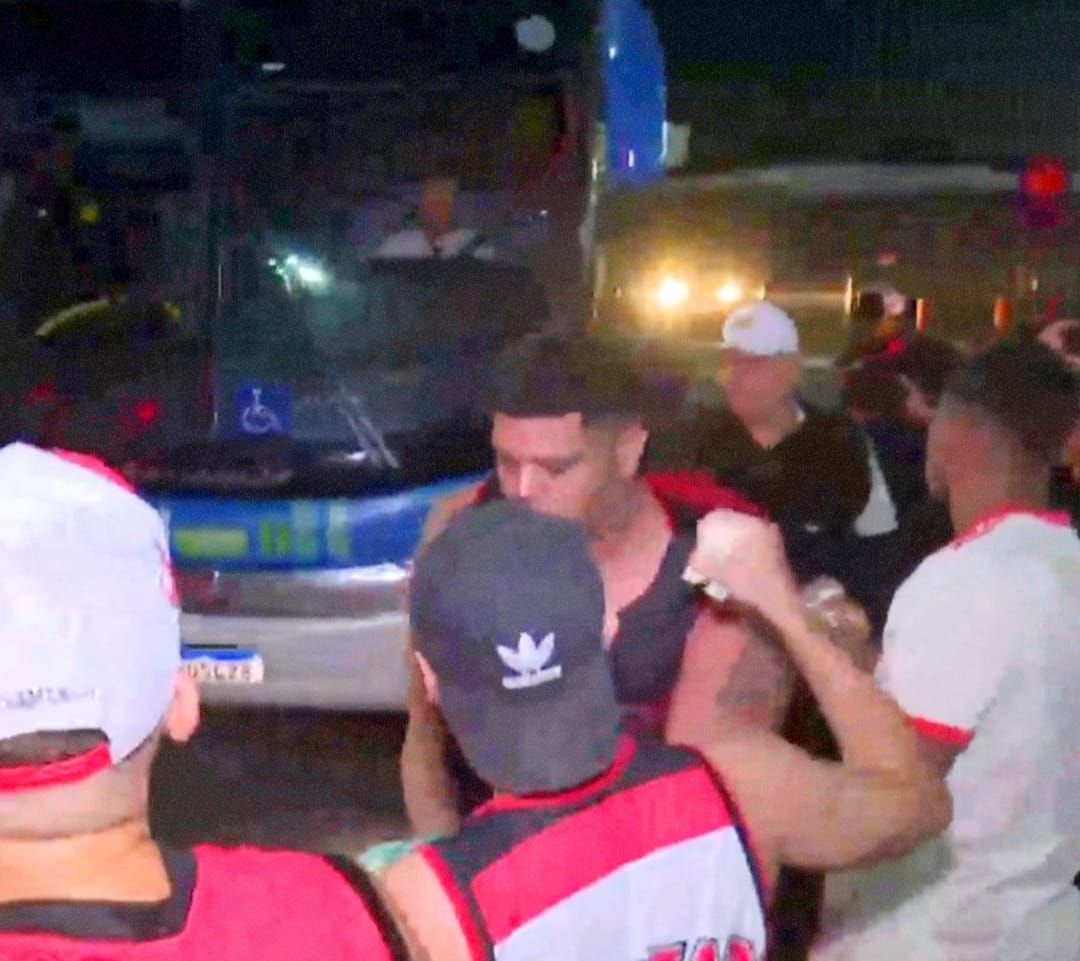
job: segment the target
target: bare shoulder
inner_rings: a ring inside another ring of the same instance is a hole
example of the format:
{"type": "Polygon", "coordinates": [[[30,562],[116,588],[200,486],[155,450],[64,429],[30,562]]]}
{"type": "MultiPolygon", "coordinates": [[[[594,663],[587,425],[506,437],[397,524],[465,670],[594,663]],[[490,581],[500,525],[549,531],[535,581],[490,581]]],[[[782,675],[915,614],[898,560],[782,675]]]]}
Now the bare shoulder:
{"type": "Polygon", "coordinates": [[[399,860],[379,876],[379,887],[389,902],[392,911],[402,928],[412,956],[422,961],[470,961],[471,953],[450,897],[421,853],[412,852],[399,860]]]}
{"type": "Polygon", "coordinates": [[[449,523],[466,508],[475,504],[482,484],[475,484],[440,498],[433,502],[424,524],[420,544],[422,548],[440,535],[449,523]]]}
{"type": "Polygon", "coordinates": [[[674,697],[676,701],[695,704],[692,721],[681,705],[677,717],[689,722],[694,730],[684,730],[678,738],[700,744],[712,740],[712,729],[723,730],[730,720],[746,721],[768,730],[779,730],[791,699],[794,682],[794,671],[786,653],[771,634],[765,622],[706,605],[702,608],[688,638],[674,697]]]}

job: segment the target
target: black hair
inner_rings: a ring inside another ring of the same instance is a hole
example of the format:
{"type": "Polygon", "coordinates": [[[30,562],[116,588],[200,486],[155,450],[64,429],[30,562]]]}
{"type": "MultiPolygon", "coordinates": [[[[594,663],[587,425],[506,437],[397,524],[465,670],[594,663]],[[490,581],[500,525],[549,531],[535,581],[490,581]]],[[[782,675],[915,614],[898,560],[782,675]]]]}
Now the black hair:
{"type": "Polygon", "coordinates": [[[919,335],[905,342],[897,353],[885,352],[865,358],[860,365],[844,371],[843,380],[843,396],[847,407],[892,420],[903,420],[907,390],[899,379],[905,377],[925,395],[931,405],[936,405],[947,380],[963,364],[963,354],[945,340],[919,335]]]}
{"type": "Polygon", "coordinates": [[[896,375],[880,365],[867,364],[844,373],[842,393],[845,408],[893,421],[903,419],[905,392],[896,375]]]}
{"type": "Polygon", "coordinates": [[[943,395],[977,410],[1010,435],[1022,448],[1041,465],[1055,465],[1080,413],[1080,381],[1054,350],[1037,341],[1023,340],[997,344],[957,370],[946,382],[943,395]]]}
{"type": "Polygon", "coordinates": [[[108,742],[105,734],[99,730],[76,730],[65,732],[38,732],[0,740],[0,769],[44,766],[84,755],[108,742]]]}
{"type": "Polygon", "coordinates": [[[933,405],[938,401],[947,381],[963,364],[963,356],[957,348],[945,341],[935,338],[920,336],[908,343],[901,352],[891,359],[891,367],[898,374],[906,377],[925,394],[933,405]]]}
{"type": "Polygon", "coordinates": [[[634,420],[641,418],[646,404],[644,384],[626,348],[587,336],[562,337],[545,334],[533,334],[511,346],[497,360],[488,390],[488,411],[514,417],[546,417],[580,413],[586,423],[634,420]]]}

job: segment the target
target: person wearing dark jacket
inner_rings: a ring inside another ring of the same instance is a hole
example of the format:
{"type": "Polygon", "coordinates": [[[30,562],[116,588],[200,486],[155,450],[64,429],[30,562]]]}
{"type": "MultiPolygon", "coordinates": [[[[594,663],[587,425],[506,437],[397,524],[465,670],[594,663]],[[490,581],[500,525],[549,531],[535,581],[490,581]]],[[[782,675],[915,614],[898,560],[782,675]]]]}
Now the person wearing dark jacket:
{"type": "Polygon", "coordinates": [[[879,633],[893,593],[923,559],[950,541],[953,532],[945,506],[930,498],[925,479],[926,431],[946,380],[963,360],[959,351],[943,340],[920,336],[862,359],[859,364],[847,371],[844,378],[844,403],[872,443],[897,513],[897,529],[874,545],[878,555],[870,565],[862,565],[868,580],[857,593],[865,603],[872,623],[879,633]]]}
{"type": "Polygon", "coordinates": [[[727,408],[699,408],[685,429],[678,457],[682,467],[707,470],[720,482],[762,507],[782,530],[792,566],[801,581],[823,573],[834,573],[834,548],[866,507],[872,485],[866,447],[856,425],[846,414],[825,412],[801,400],[797,389],[802,373],[798,334],[792,318],[769,302],[759,302],[733,312],[725,324],[719,381],[727,401],[727,408]]]}
{"type": "MultiPolygon", "coordinates": [[[[679,467],[707,471],[721,484],[763,508],[782,533],[788,560],[797,579],[804,583],[821,575],[832,575],[860,602],[865,601],[851,585],[855,575],[848,559],[856,522],[869,502],[872,482],[867,443],[847,413],[828,413],[806,403],[797,392],[803,369],[797,328],[790,316],[765,300],[734,311],[725,322],[718,382],[727,400],[727,408],[700,407],[683,426],[673,455],[679,467]]],[[[778,947],[801,940],[815,915],[822,886],[822,875],[785,871],[778,884],[773,921],[773,939],[778,947]]],[[[785,737],[817,756],[830,754],[829,733],[805,684],[797,686],[784,727],[785,737]]]]}

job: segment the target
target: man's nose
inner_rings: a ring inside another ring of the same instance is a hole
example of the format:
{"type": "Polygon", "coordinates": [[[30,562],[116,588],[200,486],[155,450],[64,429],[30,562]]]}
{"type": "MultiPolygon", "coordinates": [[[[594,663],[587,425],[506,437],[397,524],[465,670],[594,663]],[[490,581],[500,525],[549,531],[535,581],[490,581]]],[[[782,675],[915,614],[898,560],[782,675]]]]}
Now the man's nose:
{"type": "Polygon", "coordinates": [[[536,495],[542,483],[539,469],[532,465],[523,465],[517,472],[514,478],[513,491],[506,492],[508,496],[522,500],[527,500],[536,495]]]}

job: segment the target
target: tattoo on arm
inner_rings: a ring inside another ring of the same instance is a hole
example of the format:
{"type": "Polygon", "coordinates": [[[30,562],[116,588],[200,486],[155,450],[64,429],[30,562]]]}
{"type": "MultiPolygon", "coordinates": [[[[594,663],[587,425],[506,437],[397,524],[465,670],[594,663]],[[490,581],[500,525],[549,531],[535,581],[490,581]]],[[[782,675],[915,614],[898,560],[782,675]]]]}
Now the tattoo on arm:
{"type": "Polygon", "coordinates": [[[751,614],[746,617],[747,640],[726,681],[717,694],[717,704],[722,713],[742,721],[776,730],[782,725],[794,685],[794,670],[789,658],[775,637],[772,627],[762,619],[751,614]]]}

